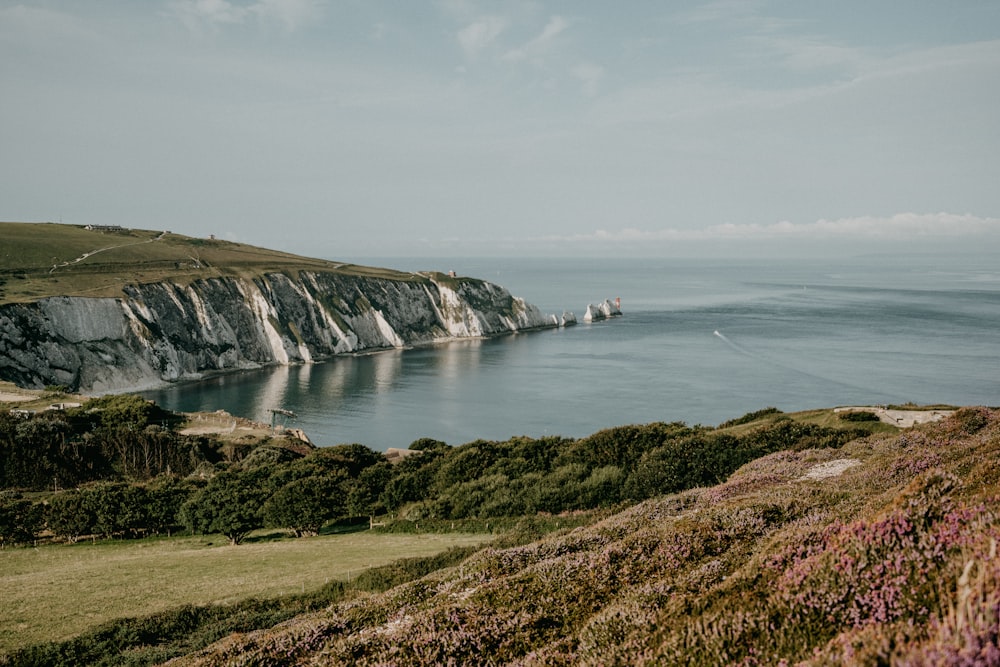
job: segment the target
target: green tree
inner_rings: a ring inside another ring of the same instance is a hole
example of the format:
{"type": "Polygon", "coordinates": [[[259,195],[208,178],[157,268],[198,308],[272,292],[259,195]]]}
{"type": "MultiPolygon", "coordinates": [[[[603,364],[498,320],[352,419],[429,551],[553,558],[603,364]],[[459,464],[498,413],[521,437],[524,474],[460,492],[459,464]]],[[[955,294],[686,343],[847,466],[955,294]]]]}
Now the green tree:
{"type": "Polygon", "coordinates": [[[63,453],[71,434],[68,422],[58,418],[51,418],[47,416],[20,420],[15,424],[11,446],[7,459],[7,485],[16,487],[38,489],[69,486],[75,484],[77,477],[72,464],[63,453]]]}
{"type": "Polygon", "coordinates": [[[262,509],[267,496],[261,475],[248,473],[222,472],[211,479],[208,485],[199,491],[182,506],[180,518],[191,531],[197,533],[219,533],[227,537],[234,546],[241,543],[250,532],[263,526],[262,509]]]}
{"type": "Polygon", "coordinates": [[[485,475],[490,467],[501,458],[502,448],[496,443],[488,441],[478,440],[447,451],[436,473],[433,486],[438,493],[444,492],[452,486],[469,482],[485,475]]]}
{"type": "Polygon", "coordinates": [[[383,460],[382,462],[364,469],[348,486],[347,507],[347,513],[351,516],[366,516],[382,514],[387,510],[379,497],[391,479],[393,472],[391,464],[383,460]]]}
{"type": "Polygon", "coordinates": [[[418,451],[445,450],[451,448],[445,442],[430,438],[425,437],[412,442],[407,449],[418,451]]]}
{"type": "Polygon", "coordinates": [[[581,464],[566,464],[556,469],[550,474],[543,477],[536,488],[531,491],[530,503],[538,510],[554,513],[581,508],[582,486],[583,481],[589,477],[589,471],[587,467],[581,464]]]}
{"type": "Polygon", "coordinates": [[[619,502],[622,497],[625,477],[621,469],[616,466],[606,466],[593,470],[588,478],[581,483],[581,508],[586,509],[601,507],[609,507],[619,502]]]}
{"type": "Polygon", "coordinates": [[[251,471],[255,469],[273,469],[277,467],[284,469],[289,463],[299,459],[301,455],[284,447],[267,444],[263,444],[252,449],[239,463],[238,468],[245,471],[251,471]]]}
{"type": "Polygon", "coordinates": [[[460,518],[506,516],[514,516],[526,513],[526,497],[516,492],[516,485],[505,475],[497,474],[484,476],[451,487],[447,496],[438,498],[434,505],[434,513],[444,518],[460,518]]]}
{"type": "Polygon", "coordinates": [[[93,513],[95,531],[107,537],[134,537],[148,530],[148,501],[146,490],[142,487],[120,482],[100,484],[84,491],[84,496],[93,513]]]}
{"type": "Polygon", "coordinates": [[[57,536],[65,538],[72,542],[76,542],[80,536],[89,534],[94,531],[95,515],[90,503],[84,493],[79,490],[73,489],[55,494],[49,501],[49,527],[57,536]]]}
{"type": "Polygon", "coordinates": [[[338,481],[346,481],[346,474],[340,476],[334,475],[312,476],[294,480],[277,490],[263,505],[263,514],[266,525],[271,527],[290,528],[297,537],[317,534],[322,526],[328,521],[344,514],[346,507],[346,497],[338,481]]]}
{"type": "Polygon", "coordinates": [[[44,506],[23,498],[18,494],[5,493],[0,495],[0,548],[11,544],[31,543],[44,526],[44,506]]]}
{"type": "Polygon", "coordinates": [[[589,468],[593,468],[609,465],[615,465],[627,473],[631,471],[645,453],[661,446],[665,443],[698,431],[698,427],[690,428],[681,422],[666,423],[659,422],[641,425],[626,425],[600,431],[577,441],[566,448],[557,464],[574,463],[582,463],[589,468]]]}
{"type": "Polygon", "coordinates": [[[312,464],[323,470],[330,471],[339,469],[344,471],[352,478],[356,477],[364,470],[386,460],[384,455],[360,444],[342,444],[330,447],[323,447],[310,452],[308,456],[303,459],[302,463],[312,464]]]}
{"type": "Polygon", "coordinates": [[[380,496],[381,503],[390,511],[396,511],[406,503],[424,500],[432,494],[432,482],[436,471],[451,450],[429,449],[418,455],[407,457],[392,467],[392,477],[385,485],[380,496]]]}
{"type": "Polygon", "coordinates": [[[172,477],[165,477],[157,480],[146,489],[147,502],[146,507],[148,529],[157,534],[165,533],[169,536],[171,529],[179,524],[179,516],[181,507],[194,494],[194,488],[172,477]]]}
{"type": "Polygon", "coordinates": [[[362,445],[353,444],[319,448],[311,451],[306,456],[270,465],[271,477],[268,483],[271,489],[275,491],[294,480],[309,477],[333,476],[338,479],[349,477],[356,478],[364,470],[386,460],[383,455],[362,445]]]}
{"type": "Polygon", "coordinates": [[[164,410],[151,401],[135,394],[110,394],[88,400],[78,411],[87,414],[96,416],[101,427],[108,428],[113,428],[126,425],[133,426],[136,430],[140,430],[153,423],[176,420],[176,415],[164,410]]]}

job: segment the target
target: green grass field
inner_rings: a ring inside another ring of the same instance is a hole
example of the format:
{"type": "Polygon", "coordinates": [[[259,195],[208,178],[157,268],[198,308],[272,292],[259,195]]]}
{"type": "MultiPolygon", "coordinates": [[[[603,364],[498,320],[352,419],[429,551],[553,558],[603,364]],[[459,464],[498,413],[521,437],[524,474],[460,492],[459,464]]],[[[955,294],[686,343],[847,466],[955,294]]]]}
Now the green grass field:
{"type": "Polygon", "coordinates": [[[307,270],[331,271],[348,274],[400,280],[421,280],[414,274],[312,258],[210,238],[197,238],[152,230],[97,231],[78,226],[50,223],[24,223],[0,222],[0,303],[29,301],[55,295],[117,297],[125,284],[168,281],[183,284],[199,279],[221,276],[253,276],[268,272],[307,270]]]}
{"type": "Polygon", "coordinates": [[[367,531],[299,539],[268,539],[232,547],[223,536],[201,536],[8,549],[0,552],[0,654],[35,643],[64,640],[114,618],[145,615],[188,604],[230,603],[252,597],[267,598],[313,590],[332,580],[353,578],[369,567],[383,565],[399,559],[437,554],[451,547],[483,544],[491,537],[481,534],[382,534],[367,531]]]}

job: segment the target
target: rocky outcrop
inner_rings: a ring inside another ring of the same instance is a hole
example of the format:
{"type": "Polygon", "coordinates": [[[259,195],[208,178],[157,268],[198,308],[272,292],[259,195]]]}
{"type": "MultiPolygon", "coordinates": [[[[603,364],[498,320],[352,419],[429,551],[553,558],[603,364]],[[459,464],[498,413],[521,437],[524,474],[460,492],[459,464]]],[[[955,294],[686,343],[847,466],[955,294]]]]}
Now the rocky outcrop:
{"type": "Polygon", "coordinates": [[[584,318],[584,322],[596,322],[623,315],[617,301],[613,302],[610,299],[596,305],[592,304],[588,304],[584,318]]]}
{"type": "Polygon", "coordinates": [[[0,305],[0,377],[28,388],[62,384],[80,391],[106,392],[198,377],[209,372],[320,360],[338,354],[418,345],[462,337],[485,337],[559,325],[559,321],[496,285],[473,279],[448,278],[440,274],[415,275],[410,279],[384,279],[329,272],[271,273],[257,278],[210,278],[188,284],[158,283],[125,286],[123,298],[48,297],[32,303],[0,305]]]}

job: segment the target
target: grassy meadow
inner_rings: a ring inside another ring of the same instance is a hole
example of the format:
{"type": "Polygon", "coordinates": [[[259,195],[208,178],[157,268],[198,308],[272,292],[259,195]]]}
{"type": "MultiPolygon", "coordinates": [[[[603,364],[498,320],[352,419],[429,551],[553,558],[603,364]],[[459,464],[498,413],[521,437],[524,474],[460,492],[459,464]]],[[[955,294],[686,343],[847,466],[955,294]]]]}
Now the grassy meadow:
{"type": "Polygon", "coordinates": [[[270,598],[314,590],[331,581],[351,578],[368,569],[401,559],[433,555],[454,547],[483,544],[491,538],[483,534],[387,534],[364,531],[299,539],[272,539],[269,535],[232,548],[222,536],[201,536],[43,546],[0,550],[0,654],[35,643],[64,640],[115,618],[147,615],[189,604],[226,604],[249,598],[270,598]]]}

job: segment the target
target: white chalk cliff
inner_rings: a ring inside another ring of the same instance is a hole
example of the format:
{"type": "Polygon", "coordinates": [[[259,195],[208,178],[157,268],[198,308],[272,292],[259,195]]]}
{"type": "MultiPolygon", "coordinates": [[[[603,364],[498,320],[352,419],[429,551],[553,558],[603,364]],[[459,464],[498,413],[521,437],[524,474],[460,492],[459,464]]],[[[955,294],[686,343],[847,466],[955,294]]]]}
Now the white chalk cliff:
{"type": "Polygon", "coordinates": [[[537,308],[496,285],[475,279],[447,277],[441,274],[414,274],[411,279],[372,278],[331,272],[303,271],[268,274],[254,279],[208,278],[185,285],[166,282],[125,286],[122,298],[48,297],[35,302],[0,305],[0,378],[31,388],[62,384],[79,391],[106,392],[202,377],[206,372],[323,360],[338,354],[419,345],[456,338],[493,336],[560,325],[557,317],[543,315],[537,308]]]}

